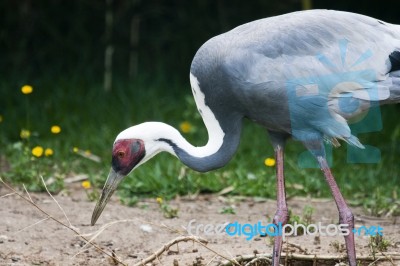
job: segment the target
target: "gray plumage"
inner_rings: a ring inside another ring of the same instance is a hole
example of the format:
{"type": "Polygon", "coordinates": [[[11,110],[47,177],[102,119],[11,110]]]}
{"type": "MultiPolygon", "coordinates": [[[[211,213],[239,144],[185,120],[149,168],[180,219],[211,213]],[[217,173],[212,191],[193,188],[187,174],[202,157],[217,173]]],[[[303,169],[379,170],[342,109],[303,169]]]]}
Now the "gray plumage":
{"type": "Polygon", "coordinates": [[[336,139],[342,139],[353,145],[362,147],[357,138],[352,135],[346,121],[356,114],[347,114],[331,104],[339,97],[351,97],[361,103],[360,111],[365,111],[373,101],[381,104],[394,103],[400,101],[400,74],[398,69],[398,56],[390,60],[389,55],[400,50],[400,27],[358,14],[326,10],[313,10],[293,13],[259,20],[242,25],[228,32],[212,38],[199,49],[191,65],[191,72],[198,78],[200,87],[206,97],[205,102],[213,111],[225,132],[230,132],[233,121],[246,117],[266,127],[268,131],[285,135],[291,135],[300,140],[305,141],[316,138],[324,138],[336,143],[336,139]],[[362,87],[345,89],[337,95],[330,95],[328,91],[319,92],[317,96],[302,100],[288,98],[290,83],[309,77],[322,77],[355,71],[369,70],[373,75],[356,77],[362,87]],[[365,93],[373,89],[376,95],[365,99],[365,93]],[[327,115],[326,110],[327,106],[335,112],[327,115]],[[294,121],[299,124],[293,130],[292,126],[294,121]],[[299,133],[293,135],[294,130],[299,133]]]}

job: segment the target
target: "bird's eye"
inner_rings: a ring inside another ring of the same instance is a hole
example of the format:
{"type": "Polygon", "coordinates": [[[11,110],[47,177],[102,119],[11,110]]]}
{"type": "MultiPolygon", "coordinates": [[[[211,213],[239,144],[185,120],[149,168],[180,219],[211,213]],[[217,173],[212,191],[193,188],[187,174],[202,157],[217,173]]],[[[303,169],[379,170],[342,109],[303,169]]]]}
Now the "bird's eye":
{"type": "Polygon", "coordinates": [[[118,150],[117,155],[119,158],[123,158],[125,156],[125,152],[123,151],[119,151],[118,150]]]}

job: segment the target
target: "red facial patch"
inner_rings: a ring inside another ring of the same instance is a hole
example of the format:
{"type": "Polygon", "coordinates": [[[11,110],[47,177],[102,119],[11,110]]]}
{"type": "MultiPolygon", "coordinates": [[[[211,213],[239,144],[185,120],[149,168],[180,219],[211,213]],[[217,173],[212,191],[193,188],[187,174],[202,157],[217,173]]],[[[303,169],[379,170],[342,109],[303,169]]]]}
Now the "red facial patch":
{"type": "Polygon", "coordinates": [[[145,155],[145,149],[144,142],[139,139],[124,139],[116,141],[113,147],[112,160],[112,166],[114,171],[122,175],[126,175],[130,173],[130,172],[140,161],[145,155]]]}

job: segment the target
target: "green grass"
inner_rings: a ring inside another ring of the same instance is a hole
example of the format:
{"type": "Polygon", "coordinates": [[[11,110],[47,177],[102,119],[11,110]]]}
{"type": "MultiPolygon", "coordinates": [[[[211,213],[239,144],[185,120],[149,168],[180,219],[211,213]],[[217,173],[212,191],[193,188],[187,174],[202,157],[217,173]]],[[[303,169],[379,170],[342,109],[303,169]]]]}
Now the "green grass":
{"type": "MultiPolygon", "coordinates": [[[[185,120],[192,124],[192,132],[183,135],[194,145],[205,145],[207,135],[190,93],[189,80],[184,84],[164,80],[144,79],[130,83],[122,82],[115,84],[113,91],[109,93],[103,92],[100,84],[92,83],[83,78],[42,78],[35,81],[26,81],[19,83],[4,82],[0,83],[1,100],[0,113],[3,119],[0,125],[0,142],[3,165],[2,176],[8,181],[19,185],[23,183],[33,190],[40,190],[39,173],[46,178],[54,177],[59,181],[52,186],[53,191],[63,188],[63,178],[68,175],[82,173],[88,174],[94,186],[101,188],[109,170],[111,148],[116,135],[125,128],[144,121],[162,121],[177,127],[185,120]],[[31,154],[31,149],[37,145],[52,148],[55,154],[47,158],[34,158],[31,154]],[[77,147],[83,151],[88,150],[102,159],[101,164],[86,159],[73,152],[73,147],[77,147]],[[23,95],[19,88],[26,83],[32,85],[35,91],[29,95],[23,95]],[[32,133],[30,140],[21,140],[19,136],[21,128],[29,129],[32,133]],[[61,126],[62,132],[56,136],[50,132],[50,127],[55,124],[61,126]]],[[[230,193],[250,196],[275,197],[275,169],[264,165],[264,158],[273,157],[273,151],[264,129],[246,120],[244,127],[240,146],[234,158],[225,168],[205,174],[201,174],[186,168],[175,158],[168,154],[160,154],[128,176],[119,188],[121,197],[135,201],[135,197],[162,197],[168,199],[178,194],[185,194],[198,192],[213,193],[229,186],[236,188],[230,193]]],[[[347,164],[346,144],[342,142],[342,147],[333,151],[333,172],[344,195],[354,204],[363,206],[377,215],[383,209],[387,210],[399,202],[400,186],[400,131],[399,106],[382,107],[383,130],[359,136],[362,142],[379,148],[382,153],[382,160],[377,164],[347,164]]],[[[286,151],[286,180],[288,197],[296,196],[331,197],[323,176],[319,169],[306,169],[298,167],[298,155],[305,150],[300,143],[289,141],[286,151]]]]}

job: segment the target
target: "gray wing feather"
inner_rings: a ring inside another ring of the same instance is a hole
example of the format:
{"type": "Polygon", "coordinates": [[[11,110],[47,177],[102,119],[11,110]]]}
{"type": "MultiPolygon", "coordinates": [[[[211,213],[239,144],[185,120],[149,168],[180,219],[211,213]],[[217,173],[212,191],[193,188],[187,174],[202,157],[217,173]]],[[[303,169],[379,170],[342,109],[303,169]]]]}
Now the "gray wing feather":
{"type": "Polygon", "coordinates": [[[390,97],[390,90],[393,86],[393,80],[388,74],[391,67],[387,57],[394,50],[400,50],[400,32],[399,27],[364,16],[350,13],[324,10],[303,11],[256,21],[242,25],[216,38],[213,42],[221,42],[219,46],[225,72],[230,76],[231,86],[235,87],[243,106],[248,106],[248,116],[254,118],[273,130],[289,129],[287,123],[291,124],[291,133],[298,130],[298,138],[320,134],[332,138],[341,138],[356,146],[362,147],[356,137],[352,136],[346,120],[367,110],[371,101],[384,101],[390,97]],[[341,111],[337,106],[338,99],[349,97],[359,100],[360,104],[358,111],[350,114],[341,111]],[[291,89],[306,92],[311,88],[311,97],[290,97],[291,89]],[[281,109],[285,114],[275,112],[266,106],[276,106],[276,95],[280,96],[281,109]],[[310,84],[325,88],[315,92],[310,84]],[[330,112],[324,112],[327,107],[330,112]]]}
{"type": "Polygon", "coordinates": [[[261,124],[271,131],[283,132],[291,134],[298,130],[298,138],[313,136],[344,139],[355,146],[363,147],[351,133],[347,120],[368,109],[372,102],[389,103],[400,101],[400,87],[399,76],[388,56],[395,51],[400,51],[400,27],[357,14],[325,10],[313,10],[292,13],[247,23],[219,36],[212,38],[199,49],[192,63],[191,71],[200,81],[210,107],[227,114],[240,111],[244,115],[261,124]],[[348,113],[338,105],[343,102],[351,107],[355,102],[359,103],[357,111],[348,113]]]}

